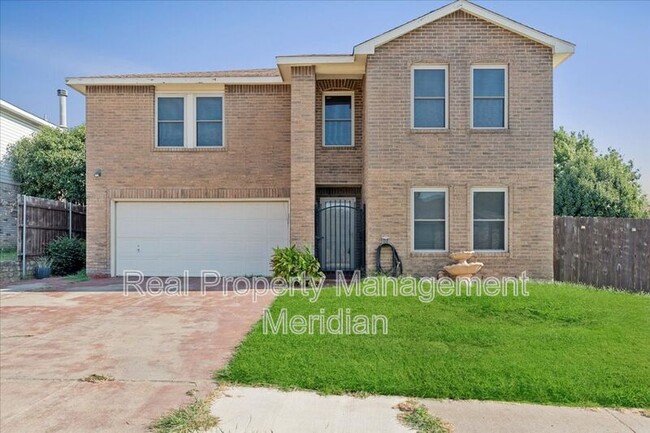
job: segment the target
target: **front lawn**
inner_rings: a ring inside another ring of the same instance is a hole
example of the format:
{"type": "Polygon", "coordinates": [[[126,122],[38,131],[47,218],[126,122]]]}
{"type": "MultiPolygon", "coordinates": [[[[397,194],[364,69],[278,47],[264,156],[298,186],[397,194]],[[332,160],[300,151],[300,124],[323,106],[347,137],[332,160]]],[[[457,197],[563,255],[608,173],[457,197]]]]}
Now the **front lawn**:
{"type": "Polygon", "coordinates": [[[424,303],[411,296],[368,297],[364,296],[338,297],[333,288],[324,289],[317,303],[312,303],[304,296],[281,295],[271,307],[271,317],[277,318],[283,308],[291,315],[335,314],[339,308],[350,308],[352,314],[385,315],[388,319],[388,335],[294,335],[264,335],[261,320],[251,331],[226,369],[215,374],[218,380],[247,384],[260,384],[311,389],[327,393],[355,392],[419,397],[519,401],[566,405],[650,408],[650,296],[606,291],[568,284],[528,283],[529,297],[488,297],[484,296],[438,297],[432,302],[424,303]]]}

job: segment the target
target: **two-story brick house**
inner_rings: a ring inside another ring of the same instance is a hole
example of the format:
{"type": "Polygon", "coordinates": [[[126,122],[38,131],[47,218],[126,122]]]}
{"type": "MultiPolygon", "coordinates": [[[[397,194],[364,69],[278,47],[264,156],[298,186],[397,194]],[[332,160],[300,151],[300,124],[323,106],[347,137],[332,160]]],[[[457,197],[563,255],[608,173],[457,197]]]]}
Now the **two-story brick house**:
{"type": "Polygon", "coordinates": [[[541,278],[552,278],[553,143],[553,69],[573,54],[575,46],[463,0],[450,4],[356,46],[350,55],[277,56],[277,69],[68,78],[68,84],[87,96],[88,273],[119,275],[126,269],[138,269],[149,275],[176,275],[187,269],[194,276],[207,269],[233,275],[267,274],[272,246],[292,244],[316,246],[325,268],[374,267],[375,248],[386,237],[399,251],[405,273],[434,275],[447,261],[449,251],[474,249],[490,273],[527,274],[541,278]]]}

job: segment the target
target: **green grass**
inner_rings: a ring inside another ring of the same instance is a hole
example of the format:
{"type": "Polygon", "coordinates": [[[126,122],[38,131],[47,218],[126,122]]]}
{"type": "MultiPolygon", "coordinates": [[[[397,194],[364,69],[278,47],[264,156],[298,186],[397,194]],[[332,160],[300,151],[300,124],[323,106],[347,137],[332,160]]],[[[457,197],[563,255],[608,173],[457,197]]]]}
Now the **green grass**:
{"type": "Polygon", "coordinates": [[[353,314],[384,314],[389,320],[389,335],[263,335],[261,321],[251,330],[227,368],[215,374],[216,379],[230,382],[317,390],[324,393],[362,392],[413,397],[518,401],[577,406],[650,407],[650,296],[600,290],[570,284],[528,283],[529,297],[438,297],[431,303],[423,303],[414,297],[337,297],[334,289],[325,289],[316,303],[310,303],[305,297],[284,295],[276,299],[270,310],[274,319],[284,307],[290,316],[316,314],[323,308],[326,315],[334,314],[338,308],[351,308],[353,314]]]}
{"type": "Polygon", "coordinates": [[[195,399],[192,403],[169,412],[154,422],[149,426],[149,430],[158,433],[193,433],[204,432],[217,426],[218,419],[211,414],[210,409],[210,400],[195,399]]]}
{"type": "Polygon", "coordinates": [[[403,412],[398,415],[398,417],[401,422],[412,430],[418,433],[449,433],[453,430],[442,422],[444,421],[431,415],[426,408],[414,401],[408,401],[398,406],[398,408],[403,412]]]}
{"type": "Polygon", "coordinates": [[[16,248],[0,248],[0,262],[10,261],[14,261],[17,260],[17,252],[16,248]]]}
{"type": "Polygon", "coordinates": [[[64,277],[66,281],[75,282],[82,282],[89,281],[90,278],[87,276],[86,271],[84,268],[76,273],[64,277]]]}

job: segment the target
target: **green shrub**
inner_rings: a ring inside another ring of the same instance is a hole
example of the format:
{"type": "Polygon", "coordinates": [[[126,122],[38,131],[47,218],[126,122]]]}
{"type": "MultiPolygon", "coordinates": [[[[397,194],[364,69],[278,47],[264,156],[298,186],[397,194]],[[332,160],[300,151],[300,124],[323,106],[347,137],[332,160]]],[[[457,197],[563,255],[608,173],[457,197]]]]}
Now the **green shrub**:
{"type": "Polygon", "coordinates": [[[74,238],[61,237],[49,243],[47,247],[47,255],[51,260],[51,269],[53,275],[68,275],[76,273],[85,268],[85,252],[86,248],[85,241],[79,238],[74,238]]]}
{"type": "Polygon", "coordinates": [[[308,246],[301,250],[294,245],[288,247],[274,248],[274,253],[271,261],[271,265],[274,277],[279,277],[288,282],[295,281],[307,281],[313,283],[325,277],[324,273],[320,271],[321,266],[318,260],[308,246]]]}

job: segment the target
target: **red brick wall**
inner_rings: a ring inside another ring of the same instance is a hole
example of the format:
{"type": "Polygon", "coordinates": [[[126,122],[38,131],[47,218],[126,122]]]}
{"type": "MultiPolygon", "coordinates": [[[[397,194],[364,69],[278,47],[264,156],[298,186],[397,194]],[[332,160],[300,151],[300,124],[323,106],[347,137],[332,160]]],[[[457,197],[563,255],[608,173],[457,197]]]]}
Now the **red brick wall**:
{"type": "Polygon", "coordinates": [[[87,89],[88,271],[92,274],[109,273],[109,203],[116,198],[243,198],[288,197],[291,191],[291,241],[300,244],[313,244],[315,186],[356,185],[363,183],[363,194],[367,207],[367,261],[372,272],[375,248],[382,236],[389,236],[403,259],[405,273],[432,275],[447,262],[447,253],[424,254],[411,252],[410,190],[415,187],[444,187],[449,189],[449,244],[452,251],[471,248],[470,188],[485,186],[506,187],[509,191],[509,251],[479,256],[490,274],[517,274],[525,269],[533,277],[552,278],[552,50],[467,14],[459,11],[381,46],[368,59],[365,80],[317,80],[313,66],[292,68],[292,85],[226,86],[224,101],[226,149],[166,150],[154,149],[154,88],[149,86],[100,86],[87,89]],[[449,130],[434,132],[413,131],[410,127],[411,66],[420,63],[443,63],[449,65],[449,130]],[[509,79],[509,128],[503,132],[470,130],[470,76],[472,64],[507,63],[509,79]],[[322,94],[323,90],[355,90],[355,147],[350,149],[326,149],[322,147],[322,94]],[[92,177],[97,168],[102,168],[102,178],[92,177]]]}
{"type": "Polygon", "coordinates": [[[317,80],[316,85],[316,183],[320,185],[361,185],[363,178],[363,80],[331,79],[329,80],[317,80]],[[354,147],[323,147],[323,91],[354,91],[354,147]]]}
{"type": "Polygon", "coordinates": [[[449,261],[446,253],[411,253],[410,189],[416,187],[449,187],[449,246],[452,251],[471,249],[470,188],[485,186],[505,187],[509,189],[509,251],[505,253],[483,254],[479,257],[485,264],[487,274],[517,274],[525,270],[533,277],[552,278],[553,151],[552,146],[552,54],[550,49],[462,12],[457,12],[381,46],[368,59],[364,93],[366,104],[364,155],[364,192],[367,208],[367,262],[373,269],[375,249],[382,236],[389,236],[401,255],[406,273],[432,275],[449,261]],[[470,73],[472,64],[497,63],[509,65],[509,128],[503,132],[470,130],[470,73]],[[443,63],[449,65],[449,130],[435,132],[412,131],[410,125],[411,66],[419,63],[443,63]]]}
{"type": "Polygon", "coordinates": [[[291,175],[290,232],[291,242],[299,246],[313,246],[315,233],[314,214],[315,194],[315,69],[312,65],[302,67],[292,67],[291,107],[291,175]]]}
{"type": "Polygon", "coordinates": [[[224,99],[225,149],[154,149],[155,121],[154,117],[155,89],[149,86],[111,86],[89,87],[86,98],[87,140],[87,238],[88,242],[87,269],[90,274],[108,274],[110,270],[110,200],[116,198],[240,198],[289,197],[290,185],[290,87],[282,85],[262,86],[226,86],[224,99]],[[102,168],[102,177],[94,177],[95,170],[102,168]]]}

